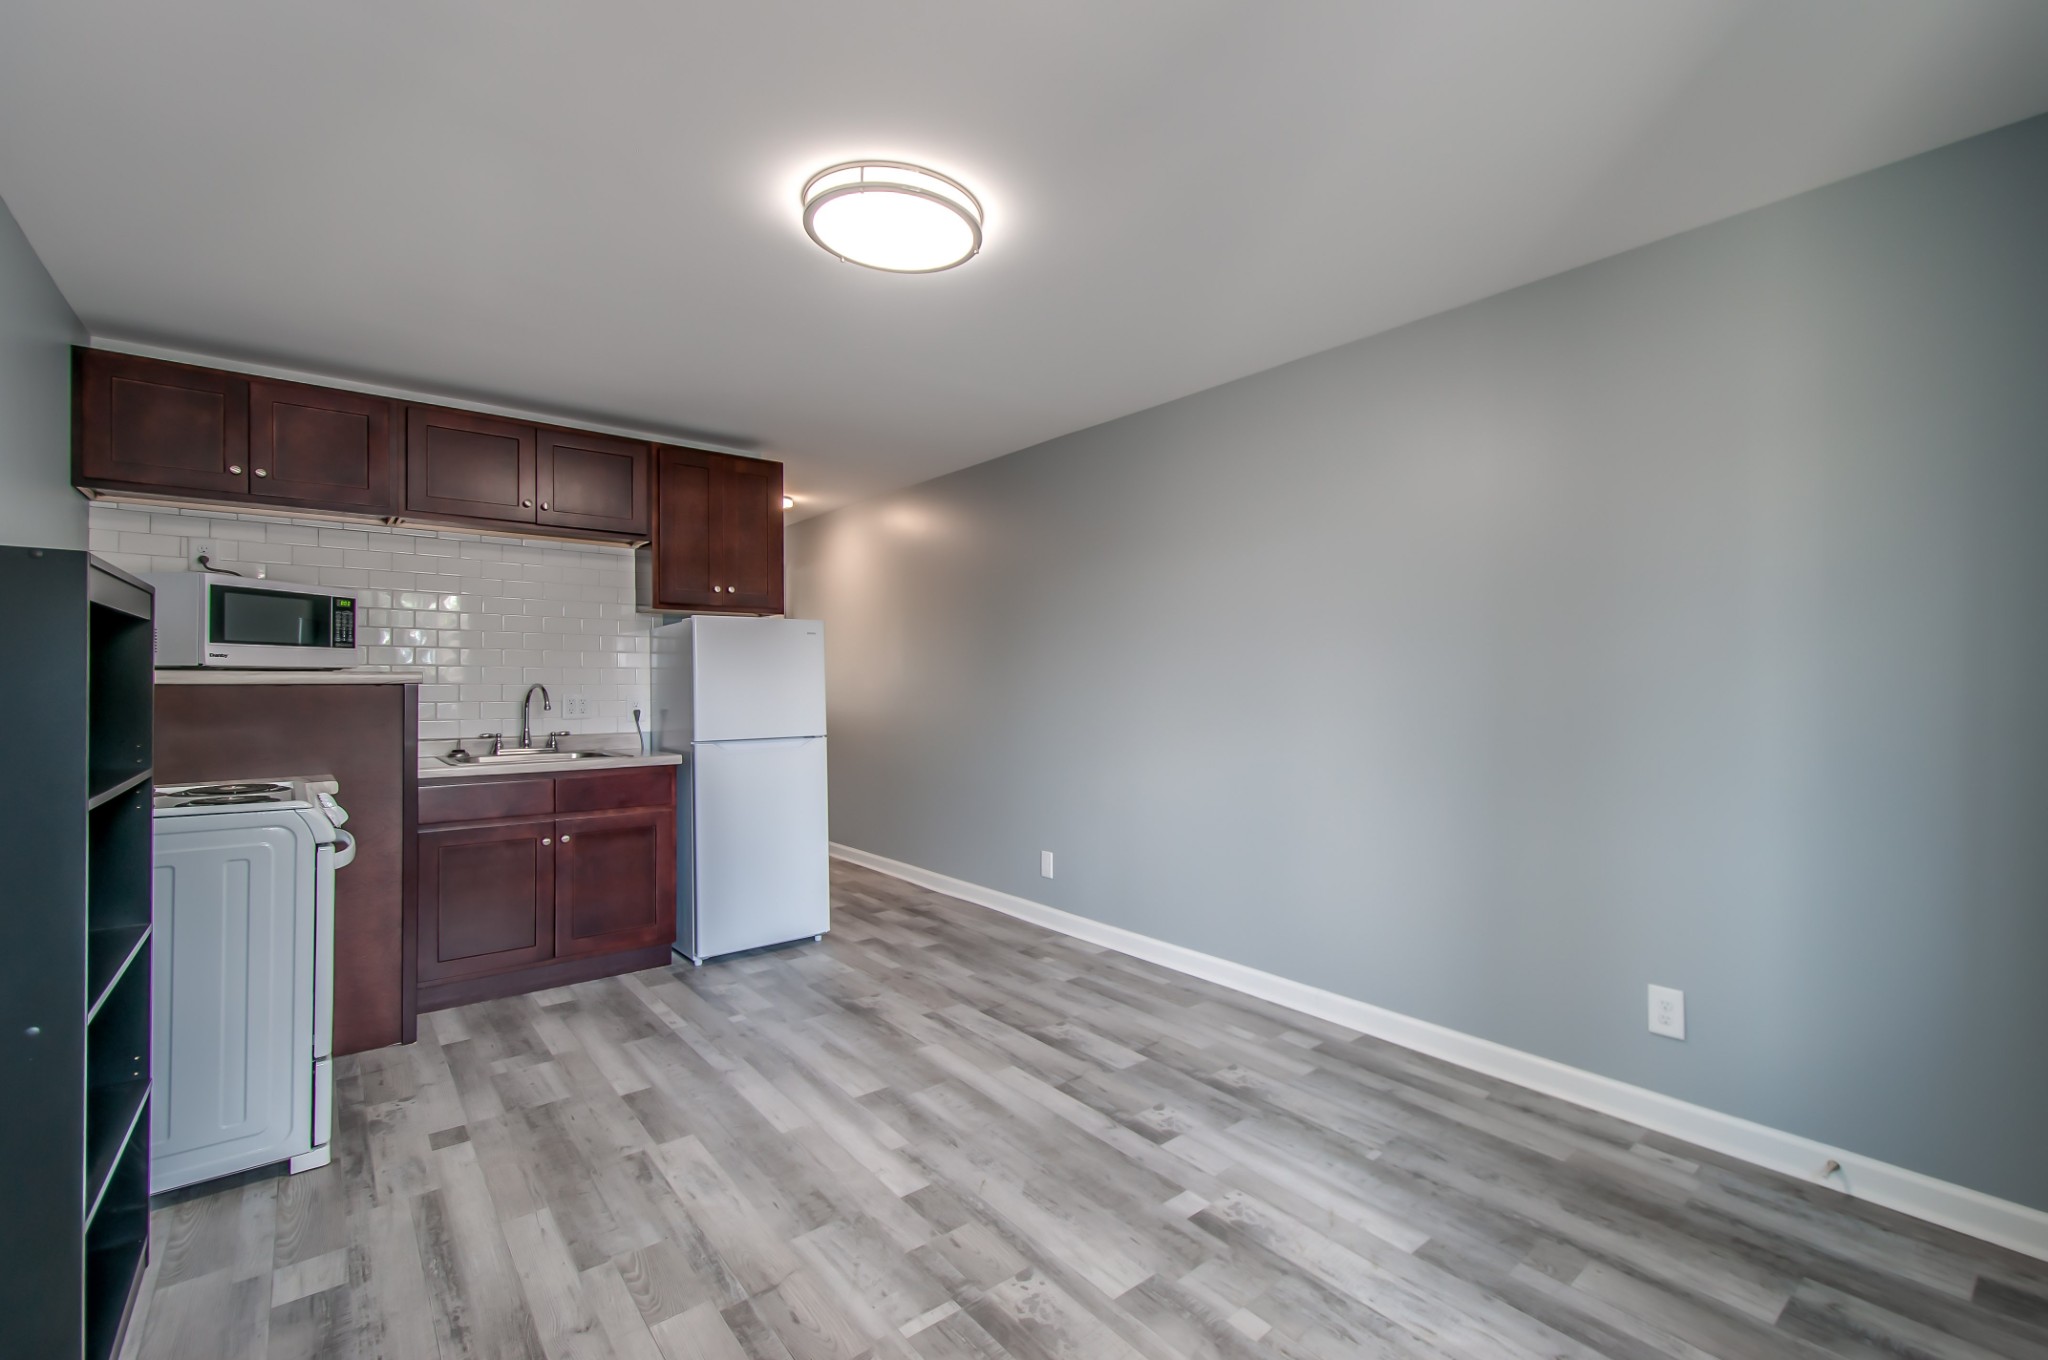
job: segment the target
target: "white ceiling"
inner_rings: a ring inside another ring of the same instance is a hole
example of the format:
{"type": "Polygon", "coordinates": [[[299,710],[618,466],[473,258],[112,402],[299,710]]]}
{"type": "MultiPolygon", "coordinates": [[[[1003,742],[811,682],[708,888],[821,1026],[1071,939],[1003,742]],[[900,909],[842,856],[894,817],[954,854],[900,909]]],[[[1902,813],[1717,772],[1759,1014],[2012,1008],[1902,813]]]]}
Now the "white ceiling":
{"type": "Polygon", "coordinates": [[[784,458],[809,512],[900,486],[1197,390],[2048,109],[2048,5],[2038,0],[1115,0],[743,0],[358,0],[313,5],[250,0],[9,0],[0,14],[0,193],[93,334],[693,436],[784,458]],[[967,181],[989,208],[984,254],[947,275],[894,277],[835,262],[804,238],[795,199],[809,171],[862,154],[920,161],[967,181]]]}

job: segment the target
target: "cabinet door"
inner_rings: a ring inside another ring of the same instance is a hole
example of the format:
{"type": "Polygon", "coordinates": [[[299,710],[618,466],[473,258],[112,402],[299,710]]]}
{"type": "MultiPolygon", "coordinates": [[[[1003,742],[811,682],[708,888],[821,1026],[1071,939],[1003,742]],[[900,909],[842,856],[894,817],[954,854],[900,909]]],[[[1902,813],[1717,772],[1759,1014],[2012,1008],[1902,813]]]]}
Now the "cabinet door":
{"type": "Polygon", "coordinates": [[[713,602],[719,607],[771,614],[783,613],[783,548],[782,465],[765,460],[722,456],[713,488],[714,561],[713,602]]]}
{"type": "Polygon", "coordinates": [[[498,417],[443,408],[413,406],[407,407],[406,464],[406,510],[418,513],[527,524],[536,522],[536,437],[534,427],[498,417]]]}
{"type": "Polygon", "coordinates": [[[649,445],[630,440],[574,431],[542,429],[538,432],[538,524],[628,534],[646,534],[649,520],[649,445]]]}
{"type": "Polygon", "coordinates": [[[211,496],[238,496],[248,491],[248,383],[235,375],[152,359],[82,349],[74,351],[75,477],[81,483],[113,482],[136,487],[211,496]]]}
{"type": "Polygon", "coordinates": [[[556,873],[553,823],[530,822],[419,831],[418,836],[419,980],[427,982],[491,973],[551,959],[555,952],[556,873]]]}
{"type": "Polygon", "coordinates": [[[389,399],[360,393],[257,378],[249,380],[249,488],[255,497],[319,508],[345,508],[383,512],[395,510],[393,430],[393,404],[389,399]]]}
{"type": "Polygon", "coordinates": [[[668,807],[561,817],[555,822],[560,843],[556,859],[556,953],[565,958],[647,947],[673,942],[675,921],[674,810],[668,807]]]}
{"type": "Polygon", "coordinates": [[[713,552],[712,518],[714,463],[718,456],[704,451],[671,447],[656,447],[657,510],[651,547],[653,600],[655,607],[681,610],[707,608],[712,602],[713,552]]]}

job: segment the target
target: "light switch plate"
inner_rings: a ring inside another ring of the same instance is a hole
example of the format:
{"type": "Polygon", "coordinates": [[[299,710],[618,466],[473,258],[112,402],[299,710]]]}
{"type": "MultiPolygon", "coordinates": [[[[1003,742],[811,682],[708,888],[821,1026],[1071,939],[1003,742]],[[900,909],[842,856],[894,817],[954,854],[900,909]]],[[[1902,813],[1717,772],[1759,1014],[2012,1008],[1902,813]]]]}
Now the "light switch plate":
{"type": "Polygon", "coordinates": [[[1054,876],[1054,854],[1051,850],[1041,851],[1041,876],[1051,880],[1054,876]]]}
{"type": "Polygon", "coordinates": [[[1683,1041],[1686,1035],[1685,1024],[1684,994],[1681,990],[1651,984],[1648,988],[1648,1028],[1653,1034],[1683,1041]]]}

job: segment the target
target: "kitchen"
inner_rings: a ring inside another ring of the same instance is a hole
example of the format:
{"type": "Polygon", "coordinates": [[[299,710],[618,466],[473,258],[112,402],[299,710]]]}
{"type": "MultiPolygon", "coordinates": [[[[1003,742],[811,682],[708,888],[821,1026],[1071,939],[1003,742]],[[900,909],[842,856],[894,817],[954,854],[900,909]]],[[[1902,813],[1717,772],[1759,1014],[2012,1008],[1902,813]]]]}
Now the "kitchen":
{"type": "MultiPolygon", "coordinates": [[[[134,805],[153,788],[152,928],[94,977],[88,1047],[147,990],[149,1055],[121,1072],[134,1100],[87,1102],[93,1232],[130,1220],[146,1143],[148,1192],[157,1197],[274,1165],[300,1175],[331,1163],[337,1060],[417,1040],[422,1013],[820,938],[829,930],[822,627],[781,614],[783,497],[778,463],[80,346],[73,351],[73,473],[88,508],[89,579],[138,602],[154,643],[150,715],[117,722],[143,768],[92,794],[134,805]]],[[[114,702],[99,695],[113,669],[95,655],[87,667],[95,732],[114,702]]],[[[127,829],[102,835],[137,857],[145,843],[127,829]]],[[[115,1239],[94,1250],[112,1260],[130,1245],[115,1239]]],[[[136,669],[122,703],[142,702],[136,669]]]]}
{"type": "MultiPolygon", "coordinates": [[[[598,845],[623,850],[598,824],[582,833],[531,820],[537,813],[609,813],[653,827],[652,809],[676,807],[671,767],[691,740],[670,688],[653,683],[660,625],[685,610],[745,619],[779,611],[783,504],[778,464],[459,412],[95,351],[79,352],[79,480],[94,493],[89,542],[107,560],[159,584],[159,681],[158,726],[170,783],[247,777],[252,746],[271,769],[364,767],[347,792],[376,816],[364,848],[379,881],[343,887],[341,971],[360,980],[337,993],[344,1052],[413,1038],[416,1007],[575,981],[660,962],[675,936],[673,832],[638,843],[638,860],[608,867],[630,877],[638,907],[594,928],[557,891],[595,871],[598,845]],[[533,866],[585,846],[545,893],[528,881],[524,920],[470,918],[454,900],[465,858],[485,853],[442,826],[482,822],[479,845],[526,827],[536,839],[495,842],[533,866]],[[285,635],[333,639],[333,657],[239,640],[206,606],[270,604],[285,635]],[[154,434],[198,394],[228,415],[177,447],[154,434]],[[247,687],[251,657],[319,688],[247,687]],[[126,408],[134,435],[100,427],[93,413],[126,408]],[[216,468],[235,489],[208,497],[209,481],[183,469],[216,468]],[[253,513],[280,497],[322,518],[253,513]],[[422,788],[393,774],[414,750],[422,788]],[[257,435],[243,444],[245,400],[257,435]],[[471,953],[443,954],[445,936],[471,953]],[[421,941],[401,959],[400,940],[421,941]]],[[[768,737],[822,734],[822,698],[812,695],[802,734],[759,728],[768,737]]],[[[823,830],[809,848],[822,882],[823,830]]]]}
{"type": "Polygon", "coordinates": [[[58,6],[28,0],[0,14],[0,645],[9,648],[0,971],[0,1355],[72,1359],[1048,1360],[1065,1357],[2048,1355],[2047,993],[2039,581],[2047,576],[2048,12],[2019,1],[1335,6],[744,7],[58,6]]]}

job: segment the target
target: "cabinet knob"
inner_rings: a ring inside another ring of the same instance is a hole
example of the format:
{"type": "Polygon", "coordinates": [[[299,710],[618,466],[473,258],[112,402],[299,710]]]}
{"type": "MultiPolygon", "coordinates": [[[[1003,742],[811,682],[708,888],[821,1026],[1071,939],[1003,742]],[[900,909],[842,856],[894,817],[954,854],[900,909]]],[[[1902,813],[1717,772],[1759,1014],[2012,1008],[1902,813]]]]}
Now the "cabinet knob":
{"type": "Polygon", "coordinates": [[[237,464],[230,464],[227,470],[233,474],[241,474],[244,470],[242,466],[237,464]]]}
{"type": "Polygon", "coordinates": [[[714,585],[714,592],[718,592],[722,593],[724,588],[722,586],[714,585]]]}
{"type": "Polygon", "coordinates": [[[531,508],[533,502],[529,499],[524,499],[521,503],[523,507],[531,508]]]}
{"type": "Polygon", "coordinates": [[[264,478],[269,475],[267,469],[259,468],[254,470],[254,476],[260,478],[264,478]]]}
{"type": "Polygon", "coordinates": [[[571,839],[571,834],[566,833],[560,838],[566,845],[571,839]]]}
{"type": "Polygon", "coordinates": [[[550,509],[548,501],[542,501],[540,507],[544,511],[550,509]]]}
{"type": "Polygon", "coordinates": [[[548,846],[552,845],[552,838],[548,837],[543,837],[541,843],[544,846],[548,846]]]}

